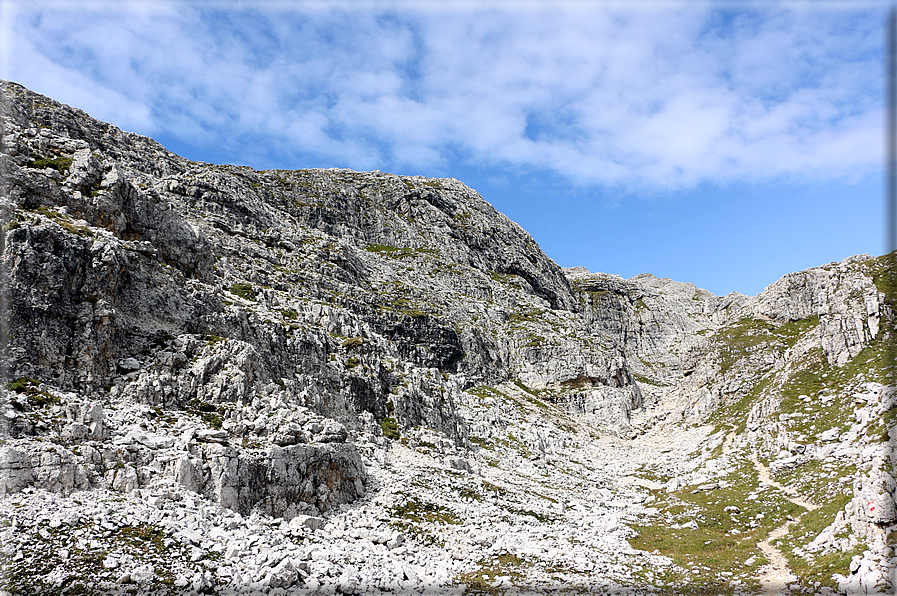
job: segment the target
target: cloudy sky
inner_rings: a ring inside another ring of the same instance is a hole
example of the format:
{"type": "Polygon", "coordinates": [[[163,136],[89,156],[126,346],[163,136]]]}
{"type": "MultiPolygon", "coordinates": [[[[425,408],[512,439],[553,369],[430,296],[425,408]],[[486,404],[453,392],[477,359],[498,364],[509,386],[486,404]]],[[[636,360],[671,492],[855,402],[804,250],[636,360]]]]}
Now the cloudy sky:
{"type": "Polygon", "coordinates": [[[133,1],[0,1],[0,75],[128,130],[147,135],[189,159],[272,168],[338,167],[460,179],[525,228],[557,263],[630,276],[644,272],[694,283],[713,292],[755,294],[784,274],[865,252],[884,252],[882,189],[882,45],[887,2],[760,2],[515,0],[223,2],[133,1]]]}

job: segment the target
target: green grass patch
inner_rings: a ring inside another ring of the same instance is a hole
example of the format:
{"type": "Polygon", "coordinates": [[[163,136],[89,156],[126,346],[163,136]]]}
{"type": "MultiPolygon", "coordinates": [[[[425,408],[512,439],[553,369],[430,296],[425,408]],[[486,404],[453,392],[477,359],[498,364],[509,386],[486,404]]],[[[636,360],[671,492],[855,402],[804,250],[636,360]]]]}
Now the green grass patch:
{"type": "Polygon", "coordinates": [[[543,401],[542,401],[540,393],[530,388],[518,379],[514,381],[514,384],[524,392],[522,398],[531,404],[542,410],[548,410],[549,406],[543,401]]]}
{"type": "Polygon", "coordinates": [[[380,425],[383,436],[389,439],[396,440],[400,439],[400,435],[396,419],[392,417],[386,417],[381,421],[380,425]]]}
{"type": "Polygon", "coordinates": [[[400,247],[396,247],[388,245],[376,244],[371,244],[364,249],[369,252],[396,259],[408,258],[417,255],[424,255],[435,256],[439,254],[439,251],[435,249],[422,247],[420,248],[400,247]]]}
{"type": "Polygon", "coordinates": [[[246,300],[251,300],[255,298],[256,292],[253,286],[248,283],[235,283],[229,287],[229,292],[246,300]]]}
{"type": "Polygon", "coordinates": [[[437,504],[418,500],[411,498],[400,505],[394,506],[390,511],[392,516],[402,518],[409,521],[417,523],[421,523],[425,522],[455,525],[462,523],[461,519],[449,509],[437,504]]]}
{"type": "Polygon", "coordinates": [[[818,509],[805,513],[783,538],[773,543],[786,557],[792,570],[803,585],[812,585],[816,581],[837,591],[837,583],[831,578],[834,573],[848,574],[851,558],[855,555],[860,554],[869,547],[862,543],[847,552],[838,551],[826,554],[814,554],[808,559],[795,554],[794,549],[808,544],[824,529],[832,522],[836,515],[850,500],[849,495],[841,495],[824,502],[818,509]]]}
{"type": "Polygon", "coordinates": [[[491,449],[493,443],[489,440],[485,438],[480,437],[470,436],[469,441],[485,449],[491,449]]]}
{"type": "Polygon", "coordinates": [[[61,173],[67,172],[70,168],[72,163],[72,159],[64,156],[53,158],[46,158],[34,153],[30,156],[34,159],[28,163],[28,167],[39,169],[51,168],[61,173]]]}
{"type": "Polygon", "coordinates": [[[735,364],[741,358],[751,349],[769,342],[772,338],[772,333],[776,327],[774,323],[757,319],[746,318],[719,329],[712,338],[718,346],[718,353],[720,357],[720,375],[727,373],[735,364]]]}
{"type": "Polygon", "coordinates": [[[224,418],[228,412],[226,405],[215,405],[195,399],[188,402],[185,409],[189,413],[197,416],[210,427],[217,430],[222,429],[224,418]]]}
{"type": "Polygon", "coordinates": [[[880,338],[873,341],[848,363],[840,367],[829,364],[820,349],[813,350],[805,367],[789,378],[780,388],[782,399],[780,410],[795,416],[788,430],[805,434],[811,438],[828,429],[836,427],[845,430],[853,423],[855,405],[850,396],[860,374],[867,381],[887,382],[885,376],[889,366],[888,349],[884,341],[880,338]],[[824,402],[820,401],[820,393],[831,395],[834,399],[824,402]],[[801,395],[808,395],[811,399],[809,405],[803,402],[801,395]]]}
{"type": "Polygon", "coordinates": [[[219,343],[227,339],[217,335],[210,334],[205,336],[204,339],[206,342],[206,346],[214,346],[219,343]]]}
{"type": "Polygon", "coordinates": [[[519,276],[511,274],[506,274],[495,272],[490,272],[490,276],[491,280],[500,283],[511,286],[518,289],[522,288],[520,281],[521,278],[519,276]]]}
{"type": "Polygon", "coordinates": [[[727,478],[728,488],[693,493],[694,487],[686,487],[675,492],[651,491],[657,500],[651,505],[661,511],[660,518],[649,524],[636,525],[637,536],[629,541],[633,547],[651,552],[656,551],[671,558],[677,566],[687,570],[698,569],[698,574],[683,574],[679,581],[674,577],[670,580],[687,582],[689,588],[711,593],[715,590],[730,589],[732,580],[741,580],[748,587],[753,585],[756,569],[764,560],[756,545],[775,528],[783,524],[789,515],[795,517],[805,510],[786,499],[780,491],[773,489],[760,490],[756,472],[750,463],[744,461],[740,468],[727,478]],[[724,572],[732,572],[732,576],[723,576],[724,572]],[[751,494],[758,495],[755,499],[748,498],[751,494]]]}
{"type": "Polygon", "coordinates": [[[6,389],[26,396],[28,402],[31,407],[40,408],[60,402],[58,397],[40,389],[41,384],[37,379],[23,377],[14,380],[6,384],[6,389]]]}
{"type": "Polygon", "coordinates": [[[736,424],[735,430],[739,433],[744,432],[747,422],[747,416],[751,408],[759,399],[775,377],[775,372],[770,372],[765,375],[753,386],[749,392],[731,404],[726,404],[716,409],[710,417],[709,422],[719,425],[728,425],[734,421],[736,424]]]}
{"type": "Polygon", "coordinates": [[[522,311],[511,313],[509,316],[508,322],[513,325],[517,324],[518,325],[524,323],[534,323],[541,322],[541,316],[547,312],[542,309],[529,309],[522,311]]]}
{"type": "Polygon", "coordinates": [[[520,587],[525,575],[525,571],[531,564],[514,554],[505,552],[480,559],[477,563],[477,570],[456,576],[453,583],[457,586],[464,586],[464,595],[484,594],[493,595],[504,594],[507,588],[491,586],[498,577],[508,577],[512,585],[520,587]]]}
{"type": "Polygon", "coordinates": [[[89,238],[94,237],[94,233],[86,226],[78,226],[72,223],[71,219],[66,215],[43,206],[39,206],[33,210],[50,219],[59,225],[68,232],[82,237],[89,238]]]}
{"type": "Polygon", "coordinates": [[[485,385],[480,385],[473,388],[465,390],[469,393],[477,396],[481,398],[488,398],[509,399],[509,396],[505,393],[493,387],[485,385]]]}
{"type": "Polygon", "coordinates": [[[558,520],[558,516],[552,514],[540,513],[528,509],[509,506],[505,506],[504,509],[510,513],[521,516],[529,516],[543,523],[550,523],[558,520]]]}
{"type": "Polygon", "coordinates": [[[364,344],[363,338],[359,337],[350,337],[341,342],[341,346],[348,350],[358,347],[364,344]]]}
{"type": "Polygon", "coordinates": [[[470,488],[466,487],[461,487],[458,491],[460,497],[474,500],[479,501],[483,501],[483,495],[476,491],[470,488]]]}
{"type": "Polygon", "coordinates": [[[846,465],[841,462],[826,463],[813,459],[796,468],[780,472],[775,479],[782,484],[793,488],[806,500],[819,505],[837,501],[845,497],[845,492],[852,493],[851,483],[843,484],[838,482],[839,478],[851,476],[856,472],[856,467],[852,464],[846,465]]]}
{"type": "Polygon", "coordinates": [[[787,347],[792,347],[800,337],[820,324],[818,315],[813,315],[804,319],[787,323],[776,328],[773,334],[776,337],[784,339],[787,347]]]}
{"type": "Polygon", "coordinates": [[[668,473],[661,473],[656,464],[646,464],[637,472],[636,476],[640,478],[654,482],[665,483],[669,481],[673,476],[668,473]]]}

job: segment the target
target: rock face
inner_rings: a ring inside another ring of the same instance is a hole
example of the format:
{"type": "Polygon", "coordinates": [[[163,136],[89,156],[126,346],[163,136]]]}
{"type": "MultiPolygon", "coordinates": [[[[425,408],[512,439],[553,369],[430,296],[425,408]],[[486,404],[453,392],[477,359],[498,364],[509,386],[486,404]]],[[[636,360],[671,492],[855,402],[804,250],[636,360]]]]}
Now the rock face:
{"type": "MultiPolygon", "coordinates": [[[[388,591],[458,585],[491,590],[519,581],[553,583],[542,569],[572,569],[565,581],[589,591],[589,576],[611,577],[601,591],[661,580],[624,556],[645,557],[687,583],[695,572],[626,545],[638,533],[626,526],[654,514],[640,503],[727,489],[758,455],[773,472],[797,477],[815,466],[837,475],[825,489],[849,498],[821,534],[805,539],[797,555],[870,548],[834,585],[874,587],[883,580],[894,523],[894,456],[885,443],[895,404],[886,365],[893,334],[893,257],[857,257],[786,276],[755,297],[711,294],[694,286],[645,274],[630,279],[556,266],[522,229],[457,180],[333,170],[265,171],[192,162],[142,138],[9,82],[2,84],[2,293],[5,387],[0,405],[0,498],[29,508],[30,538],[16,538],[19,521],[5,527],[11,544],[47,544],[41,502],[72,516],[74,493],[115,494],[132,501],[139,516],[128,527],[184,540],[186,562],[162,568],[163,555],[147,563],[127,548],[104,559],[104,569],[125,569],[129,581],[153,590],[170,570],[174,587],[206,592],[225,585],[265,592],[289,587],[360,594],[373,583],[388,591]],[[504,576],[473,554],[487,548],[491,555],[544,564],[504,576]],[[229,575],[215,578],[195,565],[199,550],[234,561],[229,575]],[[255,555],[256,544],[272,551],[289,537],[320,541],[321,555],[287,544],[288,557],[255,555]],[[354,572],[342,549],[377,554],[376,571],[354,572]],[[479,533],[448,531],[463,516],[479,533]],[[259,520],[251,537],[238,531],[243,518],[259,520]]],[[[664,522],[694,532],[705,531],[673,502],[664,522]]],[[[766,529],[760,522],[739,526],[731,512],[754,506],[746,501],[725,512],[734,533],[766,529]]],[[[722,574],[719,581],[753,582],[722,574]]]]}
{"type": "Polygon", "coordinates": [[[566,270],[591,327],[621,340],[628,368],[644,380],[641,391],[664,396],[663,401],[680,417],[700,419],[720,405],[739,399],[764,372],[784,366],[795,354],[761,354],[760,339],[750,340],[751,326],[766,326],[768,331],[801,321],[813,329],[811,346],[806,346],[805,351],[818,346],[828,364],[844,366],[879,335],[883,295],[874,284],[872,271],[883,265],[866,254],[821,267],[787,275],[755,297],[733,294],[717,297],[692,285],[643,274],[628,280],[606,274],[592,274],[580,267],[566,270]],[[740,344],[733,347],[748,353],[732,353],[733,346],[725,345],[733,339],[740,344]],[[673,391],[657,391],[657,386],[679,387],[673,391]]]}
{"type": "MultiPolygon", "coordinates": [[[[528,234],[459,182],[333,170],[259,172],[246,168],[193,163],[171,154],[150,139],[129,134],[10,83],[5,85],[6,127],[4,163],[10,221],[4,256],[9,283],[10,327],[31,330],[14,340],[9,365],[14,377],[36,378],[66,390],[120,392],[120,397],[159,407],[180,408],[193,401],[214,404],[246,402],[271,382],[282,384],[285,394],[354,430],[365,427],[357,414],[367,412],[380,422],[389,406],[402,427],[427,425],[463,442],[465,432],[450,409],[459,389],[521,376],[543,385],[571,382],[619,389],[626,409],[638,405],[638,393],[617,353],[581,349],[590,339],[576,315],[574,292],[559,267],[544,255],[528,234]],[[545,328],[565,326],[561,334],[545,328]]],[[[612,349],[612,337],[601,342],[612,349]]]]}

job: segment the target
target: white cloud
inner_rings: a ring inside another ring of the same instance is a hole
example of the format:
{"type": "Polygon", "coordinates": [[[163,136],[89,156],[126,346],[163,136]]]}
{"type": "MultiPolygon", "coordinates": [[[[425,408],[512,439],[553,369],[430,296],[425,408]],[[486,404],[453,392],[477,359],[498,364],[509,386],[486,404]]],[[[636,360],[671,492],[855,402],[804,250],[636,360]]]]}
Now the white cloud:
{"type": "Polygon", "coordinates": [[[662,189],[733,180],[840,179],[876,172],[880,162],[880,14],[874,10],[803,10],[788,4],[738,4],[722,13],[708,3],[508,3],[390,4],[340,3],[263,4],[261,13],[243,5],[170,2],[56,4],[49,10],[23,3],[3,3],[4,19],[14,6],[15,18],[4,25],[13,37],[0,64],[5,76],[127,128],[240,150],[250,141],[256,155],[310,156],[361,169],[417,169],[451,176],[453,154],[475,165],[548,169],[583,184],[662,189]]]}

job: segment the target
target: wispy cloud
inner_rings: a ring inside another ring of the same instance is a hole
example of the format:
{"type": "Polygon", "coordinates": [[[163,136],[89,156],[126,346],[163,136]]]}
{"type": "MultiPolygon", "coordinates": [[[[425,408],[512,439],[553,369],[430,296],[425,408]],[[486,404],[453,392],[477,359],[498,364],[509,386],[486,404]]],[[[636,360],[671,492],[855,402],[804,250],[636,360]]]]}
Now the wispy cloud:
{"type": "Polygon", "coordinates": [[[800,4],[624,3],[448,3],[441,10],[434,4],[307,3],[261,4],[261,10],[228,3],[151,2],[37,5],[4,1],[7,32],[1,74],[127,128],[213,146],[250,157],[260,166],[315,160],[358,169],[409,169],[451,175],[456,159],[478,167],[505,166],[549,170],[582,184],[647,189],[686,187],[709,181],[792,179],[841,179],[875,173],[880,162],[880,66],[881,10],[876,6],[811,10],[800,4]]]}

